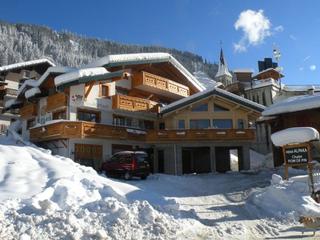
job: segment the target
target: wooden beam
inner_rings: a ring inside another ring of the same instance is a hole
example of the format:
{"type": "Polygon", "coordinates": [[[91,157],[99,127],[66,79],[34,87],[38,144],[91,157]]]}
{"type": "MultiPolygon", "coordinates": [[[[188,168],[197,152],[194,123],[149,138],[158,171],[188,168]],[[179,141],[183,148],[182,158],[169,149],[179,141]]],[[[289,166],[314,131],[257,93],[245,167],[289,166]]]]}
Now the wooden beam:
{"type": "Polygon", "coordinates": [[[86,99],[90,93],[92,89],[93,85],[94,87],[95,82],[93,81],[91,82],[90,82],[89,86],[85,86],[85,97],[84,95],[85,99],[86,99]]]}

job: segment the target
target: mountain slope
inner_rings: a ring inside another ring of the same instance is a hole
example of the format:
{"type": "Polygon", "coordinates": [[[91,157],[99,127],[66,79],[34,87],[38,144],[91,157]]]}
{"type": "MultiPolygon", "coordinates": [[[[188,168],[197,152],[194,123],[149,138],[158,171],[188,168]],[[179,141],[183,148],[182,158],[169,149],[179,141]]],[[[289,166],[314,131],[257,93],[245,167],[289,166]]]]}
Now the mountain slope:
{"type": "Polygon", "coordinates": [[[78,66],[86,64],[94,59],[102,57],[111,54],[150,52],[167,52],[171,54],[187,68],[191,72],[201,71],[213,79],[217,70],[217,65],[209,63],[200,56],[189,52],[157,46],[150,46],[130,45],[94,38],[83,37],[69,32],[57,32],[47,27],[27,24],[11,24],[0,20],[0,65],[5,65],[13,63],[46,57],[50,58],[55,61],[58,65],[71,66],[78,66]]]}

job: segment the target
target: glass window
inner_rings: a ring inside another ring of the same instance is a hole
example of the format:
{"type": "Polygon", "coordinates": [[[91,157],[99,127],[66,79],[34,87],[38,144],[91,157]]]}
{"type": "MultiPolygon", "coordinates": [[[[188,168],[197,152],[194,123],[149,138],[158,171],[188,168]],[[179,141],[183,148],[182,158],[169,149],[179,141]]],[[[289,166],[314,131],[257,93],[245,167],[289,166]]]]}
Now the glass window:
{"type": "Polygon", "coordinates": [[[178,129],[185,129],[185,120],[178,120],[178,129]]]}
{"type": "Polygon", "coordinates": [[[190,120],[190,128],[193,129],[200,129],[209,128],[210,126],[210,120],[208,119],[193,119],[195,120],[190,120]]]}
{"type": "Polygon", "coordinates": [[[55,112],[52,114],[52,118],[53,120],[60,119],[66,119],[66,111],[64,110],[62,111],[55,112]]]}
{"type": "Polygon", "coordinates": [[[27,129],[28,129],[36,125],[36,121],[34,117],[33,119],[29,119],[27,122],[27,129]]]}
{"type": "Polygon", "coordinates": [[[201,112],[208,111],[208,104],[206,103],[207,104],[203,104],[193,107],[192,110],[194,112],[201,112]]]}
{"type": "Polygon", "coordinates": [[[223,112],[228,111],[230,110],[226,108],[218,105],[216,104],[214,104],[214,112],[223,112]]]}
{"type": "Polygon", "coordinates": [[[166,123],[163,122],[159,123],[159,128],[160,130],[164,130],[165,128],[165,124],[166,123]]]}
{"type": "Polygon", "coordinates": [[[98,122],[96,123],[100,122],[100,112],[96,112],[87,110],[78,110],[78,115],[77,113],[78,120],[85,121],[94,122],[98,122]]]}
{"type": "Polygon", "coordinates": [[[244,129],[245,127],[245,120],[243,119],[238,119],[237,126],[238,129],[244,129]]]}
{"type": "Polygon", "coordinates": [[[214,119],[213,122],[213,127],[216,128],[229,129],[233,127],[232,119],[214,119]]]}
{"type": "Polygon", "coordinates": [[[146,154],[141,154],[143,153],[139,154],[136,154],[135,157],[137,161],[137,162],[142,163],[146,161],[147,161],[147,159],[148,155],[146,154]]]}

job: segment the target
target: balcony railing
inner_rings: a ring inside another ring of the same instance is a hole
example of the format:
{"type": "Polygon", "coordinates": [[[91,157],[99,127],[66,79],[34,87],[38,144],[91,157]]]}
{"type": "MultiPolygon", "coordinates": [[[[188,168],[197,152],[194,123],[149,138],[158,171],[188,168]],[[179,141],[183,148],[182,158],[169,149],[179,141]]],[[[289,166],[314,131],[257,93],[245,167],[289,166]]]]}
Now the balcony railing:
{"type": "Polygon", "coordinates": [[[35,142],[53,140],[75,138],[97,138],[119,140],[126,140],[139,141],[149,143],[161,143],[165,142],[169,143],[173,142],[192,141],[198,142],[199,141],[253,141],[255,138],[255,131],[252,129],[243,129],[239,130],[235,129],[203,129],[173,130],[148,130],[146,131],[136,130],[124,127],[101,124],[86,122],[61,121],[43,126],[30,129],[30,139],[35,142]]]}
{"type": "Polygon", "coordinates": [[[47,98],[47,104],[46,111],[49,112],[50,112],[57,109],[62,108],[67,106],[67,96],[63,93],[59,93],[52,95],[47,98]]]}
{"type": "Polygon", "coordinates": [[[157,104],[158,103],[147,99],[143,99],[141,98],[123,95],[114,95],[112,98],[112,107],[113,109],[117,109],[131,111],[156,111],[155,107],[157,104]]]}
{"type": "Polygon", "coordinates": [[[133,79],[133,87],[142,90],[150,92],[172,98],[177,99],[184,97],[189,97],[190,93],[189,87],[168,79],[146,72],[143,71],[138,73],[134,74],[133,79]]]}
{"type": "Polygon", "coordinates": [[[36,116],[37,114],[37,105],[35,104],[31,104],[31,103],[26,105],[21,108],[20,107],[19,113],[22,119],[25,119],[36,116]]]}

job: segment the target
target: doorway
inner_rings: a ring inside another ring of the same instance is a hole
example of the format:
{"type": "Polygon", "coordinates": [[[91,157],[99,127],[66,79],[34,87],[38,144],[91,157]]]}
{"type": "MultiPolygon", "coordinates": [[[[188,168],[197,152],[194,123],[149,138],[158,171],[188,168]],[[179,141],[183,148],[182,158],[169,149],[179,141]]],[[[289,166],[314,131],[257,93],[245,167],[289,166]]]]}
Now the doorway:
{"type": "Polygon", "coordinates": [[[206,173],[211,172],[210,155],[210,148],[208,147],[184,147],[186,148],[182,148],[182,168],[183,174],[198,173],[206,173]]]}
{"type": "Polygon", "coordinates": [[[102,160],[103,150],[101,145],[83,144],[75,144],[75,158],[74,160],[82,165],[89,166],[95,169],[95,170],[99,170],[101,168],[102,160]]]}

